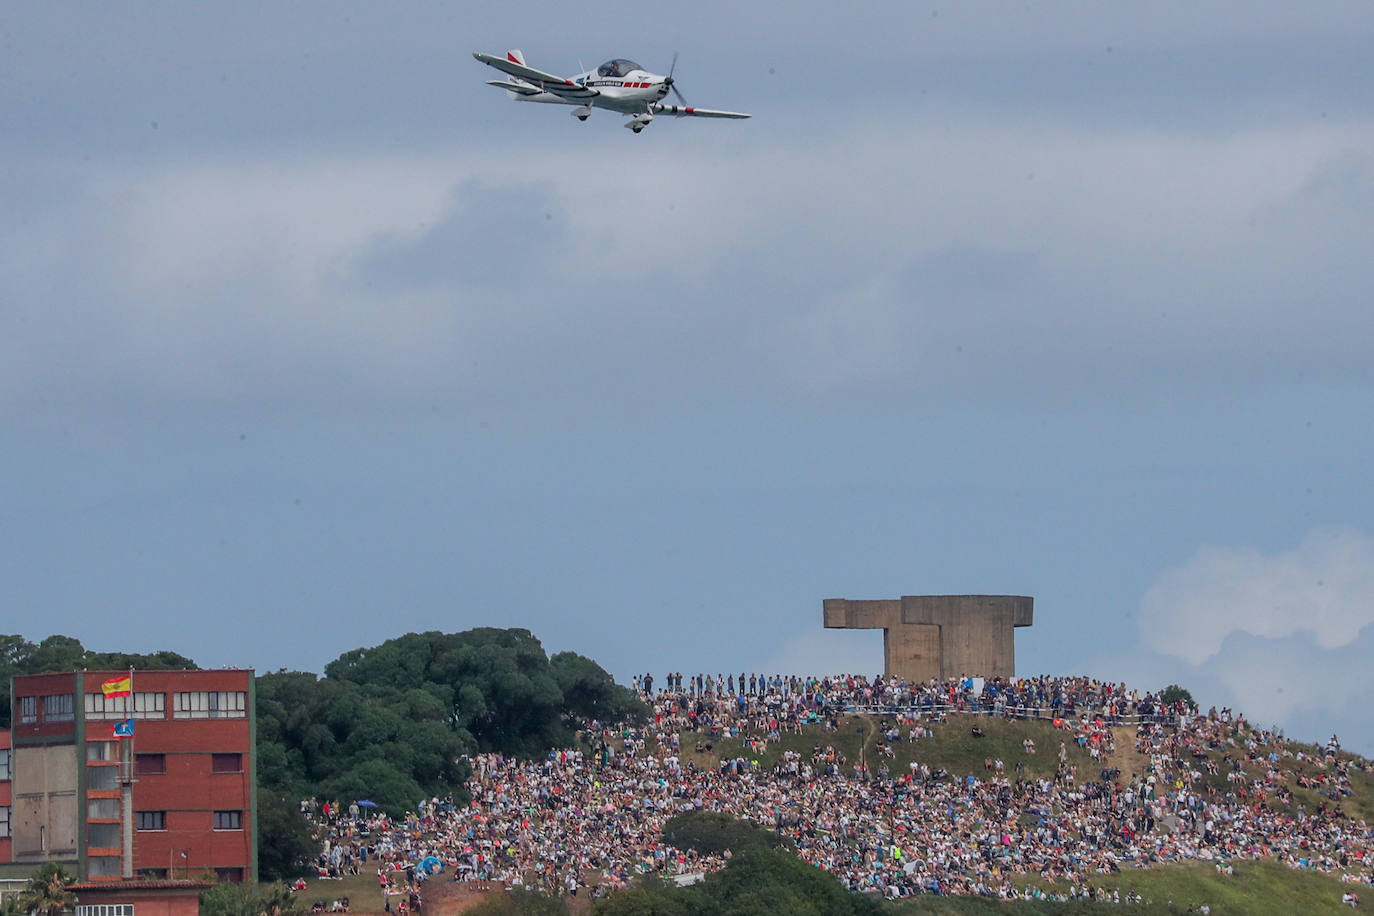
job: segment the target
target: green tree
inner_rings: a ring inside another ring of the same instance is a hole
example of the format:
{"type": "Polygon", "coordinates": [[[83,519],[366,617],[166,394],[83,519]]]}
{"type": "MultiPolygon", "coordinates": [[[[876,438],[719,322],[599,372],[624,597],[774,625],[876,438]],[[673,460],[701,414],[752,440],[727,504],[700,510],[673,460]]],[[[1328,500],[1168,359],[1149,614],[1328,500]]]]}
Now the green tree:
{"type": "Polygon", "coordinates": [[[864,895],[849,892],[832,875],[804,862],[791,853],[754,846],[736,854],[725,869],[711,876],[699,886],[710,902],[703,911],[720,916],[763,916],[767,914],[787,914],[791,916],[868,916],[882,912],[880,903],[864,895]]]}
{"type": "Polygon", "coordinates": [[[751,847],[769,848],[792,845],[791,843],[760,824],[735,818],[725,813],[706,811],[691,811],[675,815],[665,823],[662,834],[667,842],[679,848],[692,849],[704,854],[720,854],[728,850],[735,852],[751,847]]]}
{"type": "Polygon", "coordinates": [[[260,911],[264,916],[280,916],[284,914],[298,912],[302,907],[290,888],[281,881],[275,881],[265,886],[259,886],[257,894],[260,911]]]}
{"type": "Polygon", "coordinates": [[[89,652],[76,638],[62,635],[49,636],[36,645],[17,635],[0,635],[0,728],[11,727],[11,678],[16,675],[52,672],[68,672],[79,669],[120,670],[129,668],[160,669],[198,667],[192,660],[177,653],[165,650],[150,654],[89,652]]]}
{"type": "Polygon", "coordinates": [[[263,788],[258,788],[258,854],[259,878],[264,881],[277,881],[306,873],[311,859],[320,848],[309,824],[300,812],[299,805],[288,797],[282,796],[263,788]]]}
{"type": "Polygon", "coordinates": [[[198,669],[198,665],[191,659],[168,649],[148,654],[116,652],[87,652],[82,667],[94,670],[121,670],[130,668],[148,670],[198,669]]]}
{"type": "Polygon", "coordinates": [[[73,876],[69,875],[62,866],[56,863],[45,863],[28,880],[19,898],[20,906],[27,912],[42,912],[52,916],[60,916],[64,910],[74,908],[76,901],[75,895],[68,887],[73,881],[73,876]]]}
{"type": "Polygon", "coordinates": [[[477,906],[467,911],[467,916],[567,916],[570,911],[567,904],[562,900],[531,890],[525,889],[492,896],[477,906]]]}
{"type": "Polygon", "coordinates": [[[28,673],[27,664],[36,647],[18,634],[0,635],[0,729],[7,729],[11,727],[11,678],[17,674],[28,673]]]}
{"type": "Polygon", "coordinates": [[[83,668],[87,653],[78,639],[64,635],[53,635],[41,640],[26,662],[24,673],[59,672],[69,672],[83,668]]]}
{"type": "Polygon", "coordinates": [[[592,910],[594,916],[692,916],[703,911],[701,907],[703,900],[699,894],[689,889],[676,888],[661,880],[641,879],[635,887],[617,892],[595,903],[592,910]]]}
{"type": "Polygon", "coordinates": [[[1186,689],[1176,684],[1171,684],[1163,689],[1160,694],[1160,699],[1163,703],[1170,704],[1181,702],[1187,703],[1188,708],[1195,710],[1197,709],[1197,705],[1190,692],[1186,689]]]}
{"type": "Polygon", "coordinates": [[[283,883],[277,882],[257,887],[233,882],[223,882],[208,888],[200,894],[200,916],[280,916],[301,911],[300,903],[283,883]]]}
{"type": "Polygon", "coordinates": [[[592,660],[573,652],[560,652],[549,659],[550,668],[563,694],[565,708],[576,718],[606,722],[642,722],[647,720],[649,709],[632,690],[615,684],[613,679],[602,667],[592,660]]]}
{"type": "Polygon", "coordinates": [[[213,886],[201,892],[199,899],[200,906],[199,910],[200,916],[260,916],[257,899],[252,889],[249,885],[224,882],[213,886]]]}
{"type": "Polygon", "coordinates": [[[403,816],[407,811],[414,810],[419,800],[427,794],[413,778],[385,759],[370,759],[350,767],[321,783],[320,794],[332,800],[337,800],[346,806],[350,802],[365,799],[375,801],[385,811],[395,817],[403,816]]]}

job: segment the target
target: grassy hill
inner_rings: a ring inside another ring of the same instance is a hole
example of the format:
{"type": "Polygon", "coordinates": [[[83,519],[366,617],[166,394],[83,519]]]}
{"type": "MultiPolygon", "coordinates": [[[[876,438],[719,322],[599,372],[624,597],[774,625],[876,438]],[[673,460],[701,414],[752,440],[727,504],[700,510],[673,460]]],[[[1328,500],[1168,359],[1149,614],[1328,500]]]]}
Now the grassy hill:
{"type": "Polygon", "coordinates": [[[1129,890],[1139,893],[1147,902],[1129,905],[1122,903],[1027,901],[1006,903],[969,897],[919,898],[893,905],[893,916],[925,916],[929,914],[1057,914],[1083,913],[1172,914],[1197,913],[1200,906],[1206,903],[1214,916],[1294,916],[1300,914],[1335,914],[1352,912],[1339,901],[1349,887],[1330,877],[1310,872],[1295,871],[1277,863],[1237,863],[1234,876],[1218,875],[1213,866],[1203,863],[1189,863],[1127,873],[1093,882],[1096,887],[1119,891],[1123,898],[1129,890]]]}
{"type": "MultiPolygon", "coordinates": [[[[794,751],[809,759],[814,746],[832,747],[846,759],[846,770],[862,760],[875,775],[883,765],[895,776],[905,775],[913,762],[947,770],[951,775],[987,777],[987,760],[1002,759],[1006,778],[1029,777],[1053,777],[1061,741],[1065,743],[1069,762],[1077,765],[1079,783],[1098,779],[1104,766],[1119,768],[1124,781],[1145,770],[1149,760],[1134,751],[1135,726],[1114,728],[1117,749],[1105,762],[1098,762],[1050,723],[957,715],[929,726],[934,737],[908,740],[906,727],[888,755],[880,753],[888,720],[874,716],[849,716],[834,731],[810,726],[756,752],[739,739],[719,740],[697,751],[697,738],[683,734],[684,758],[703,766],[716,766],[721,759],[741,756],[768,769],[787,751],[794,751]],[[1033,740],[1035,753],[1028,753],[1024,741],[1033,740]],[[971,735],[975,721],[985,736],[971,735]]],[[[1219,875],[1212,864],[1195,862],[1132,870],[1110,876],[1093,876],[1094,887],[1141,894],[1150,904],[1031,902],[1004,903],[974,898],[919,897],[893,906],[896,913],[1052,913],[1139,912],[1180,913],[1206,903],[1213,913],[1274,914],[1348,912],[1339,899],[1351,886],[1340,883],[1338,876],[1295,870],[1276,862],[1236,861],[1233,875],[1219,875]]],[[[1374,773],[1351,768],[1352,796],[1331,797],[1297,784],[1300,778],[1316,778],[1326,770],[1318,747],[1289,741],[1286,746],[1293,756],[1282,756],[1274,766],[1286,774],[1291,803],[1268,796],[1263,803],[1272,810],[1295,818],[1325,805],[1374,824],[1374,773]]],[[[1225,778],[1233,760],[1243,760],[1246,755],[1243,738],[1238,743],[1205,752],[1220,772],[1203,780],[1224,793],[1232,788],[1225,778]]],[[[1034,875],[1017,877],[1017,886],[1036,885],[1054,893],[1067,893],[1067,887],[1047,885],[1034,875]]],[[[1245,761],[1252,776],[1265,772],[1253,761],[1245,761]]]]}
{"type": "MultiPolygon", "coordinates": [[[[1117,749],[1106,761],[1095,761],[1052,723],[954,715],[944,722],[928,724],[934,736],[908,740],[909,727],[902,727],[900,740],[888,744],[882,733],[892,722],[880,716],[842,717],[836,730],[809,725],[799,734],[784,734],[780,740],[753,749],[742,739],[711,740],[694,733],[681,734],[682,758],[701,767],[718,767],[723,760],[741,756],[767,771],[789,750],[809,761],[814,748],[833,748],[847,774],[861,761],[877,779],[883,767],[896,778],[908,773],[913,763],[947,771],[954,777],[988,777],[988,763],[1001,759],[1005,778],[1053,778],[1063,741],[1069,762],[1077,766],[1079,784],[1098,779],[1103,766],[1118,768],[1123,782],[1144,771],[1149,760],[1134,751],[1135,727],[1114,728],[1117,749]],[[1026,740],[1034,742],[1035,753],[1027,752],[1026,740]],[[972,735],[975,722],[984,736],[972,735]]],[[[1095,888],[1140,894],[1145,904],[1035,901],[1005,903],[981,898],[923,896],[882,906],[895,916],[935,913],[1187,913],[1206,903],[1214,914],[1344,913],[1339,897],[1350,888],[1333,875],[1291,869],[1275,861],[1250,862],[1237,859],[1231,875],[1219,874],[1211,863],[1190,862],[1088,877],[1095,888]]],[[[1297,818],[1300,806],[1310,814],[1322,805],[1338,808],[1348,816],[1374,823],[1374,777],[1366,770],[1351,769],[1353,795],[1333,798],[1297,783],[1326,773],[1318,747],[1289,742],[1275,767],[1283,773],[1292,801],[1266,795],[1262,803],[1277,812],[1297,818]]],[[[1268,762],[1249,760],[1243,732],[1236,741],[1205,751],[1219,772],[1204,779],[1223,793],[1234,788],[1225,778],[1234,760],[1244,760],[1251,777],[1263,776],[1268,762]]],[[[379,910],[374,878],[358,882],[353,912],[379,910]]],[[[436,916],[459,911],[477,899],[447,900],[453,888],[436,888],[436,916]]],[[[1015,875],[1016,887],[1040,886],[1050,893],[1067,893],[1067,886],[1046,884],[1035,875],[1015,875]]],[[[326,882],[300,896],[304,899],[336,896],[346,884],[326,882]]],[[[570,912],[585,913],[591,905],[583,896],[570,912]]]]}
{"type": "Polygon", "coordinates": [[[1081,780],[1097,778],[1100,767],[1064,733],[1048,722],[1003,720],[989,717],[953,716],[943,723],[927,724],[935,736],[908,741],[908,728],[901,728],[901,739],[889,745],[881,733],[894,721],[885,717],[864,715],[840,718],[838,730],[828,731],[819,726],[806,726],[800,734],[786,734],[757,754],[740,739],[723,739],[713,743],[709,752],[697,752],[695,736],[683,735],[683,758],[704,766],[716,766],[721,759],[741,756],[748,760],[758,760],[761,767],[770,769],[785,751],[794,751],[809,759],[813,747],[832,747],[845,757],[845,772],[862,761],[875,776],[884,765],[895,778],[907,774],[912,761],[945,770],[954,775],[987,775],[986,761],[1002,759],[1007,778],[1016,778],[1016,763],[1022,763],[1024,777],[1052,777],[1056,769],[1059,744],[1064,741],[1070,762],[1078,765],[1081,780]],[[1034,742],[1035,753],[1027,753],[1023,742],[1029,738],[1034,742]],[[979,739],[971,734],[975,722],[985,735],[979,739]],[[879,751],[884,745],[891,749],[891,757],[879,751]]]}

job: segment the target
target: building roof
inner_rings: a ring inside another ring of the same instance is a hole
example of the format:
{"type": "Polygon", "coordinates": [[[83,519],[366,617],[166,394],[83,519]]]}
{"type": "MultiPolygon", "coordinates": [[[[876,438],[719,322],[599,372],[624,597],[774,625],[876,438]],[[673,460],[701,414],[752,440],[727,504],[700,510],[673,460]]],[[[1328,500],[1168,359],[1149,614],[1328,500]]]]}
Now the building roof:
{"type": "Polygon", "coordinates": [[[215,881],[188,879],[133,879],[109,881],[72,883],[67,889],[78,892],[101,891],[116,892],[130,890],[147,890],[204,889],[215,885],[215,881]]]}

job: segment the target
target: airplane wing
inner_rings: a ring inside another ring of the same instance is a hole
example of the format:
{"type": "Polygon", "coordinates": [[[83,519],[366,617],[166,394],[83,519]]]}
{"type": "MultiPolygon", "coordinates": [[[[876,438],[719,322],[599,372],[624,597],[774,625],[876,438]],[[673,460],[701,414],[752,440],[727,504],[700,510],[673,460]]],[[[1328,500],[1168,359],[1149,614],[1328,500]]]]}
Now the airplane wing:
{"type": "Polygon", "coordinates": [[[714,110],[656,103],[651,108],[653,114],[665,114],[680,117],[694,117],[741,119],[751,118],[750,114],[737,112],[714,110]]]}
{"type": "Polygon", "coordinates": [[[520,82],[515,82],[508,80],[488,80],[485,84],[495,87],[500,88],[524,96],[537,95],[544,91],[535,86],[520,82]]]}
{"type": "Polygon", "coordinates": [[[568,99],[587,100],[595,97],[600,94],[598,90],[578,84],[570,80],[529,67],[514,60],[510,56],[502,57],[480,52],[473,52],[474,58],[507,74],[536,86],[540,89],[568,99]]]}

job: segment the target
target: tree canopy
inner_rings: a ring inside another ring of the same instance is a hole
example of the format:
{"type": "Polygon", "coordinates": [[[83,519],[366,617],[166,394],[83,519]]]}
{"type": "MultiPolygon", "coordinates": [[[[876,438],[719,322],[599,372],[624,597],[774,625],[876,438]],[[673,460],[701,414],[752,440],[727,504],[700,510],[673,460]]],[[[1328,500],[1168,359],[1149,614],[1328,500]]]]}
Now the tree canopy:
{"type": "Polygon", "coordinates": [[[648,712],[631,690],[618,686],[594,661],[567,651],[549,658],[536,638],[526,629],[481,628],[458,633],[410,633],[373,647],[350,650],[326,666],[323,679],[309,673],[281,671],[260,676],[257,682],[259,783],[286,796],[316,795],[346,803],[366,797],[395,815],[414,808],[422,797],[459,791],[469,771],[462,757],[491,750],[518,756],[538,756],[555,747],[572,745],[583,722],[641,718],[648,712]]]}
{"type": "Polygon", "coordinates": [[[722,812],[702,811],[689,811],[675,815],[666,822],[662,832],[665,840],[678,848],[692,849],[705,854],[721,854],[727,851],[737,852],[745,848],[760,846],[767,848],[783,847],[791,848],[794,844],[774,831],[757,823],[736,818],[722,812]]]}
{"type": "Polygon", "coordinates": [[[295,800],[258,788],[258,876],[260,881],[278,881],[307,873],[311,858],[320,846],[295,800]]]}
{"type": "Polygon", "coordinates": [[[26,883],[19,896],[19,904],[27,913],[45,913],[49,916],[60,916],[64,909],[71,909],[76,903],[75,894],[69,888],[75,877],[68,873],[59,863],[45,863],[39,867],[26,883]]]}
{"type": "MultiPolygon", "coordinates": [[[[281,670],[256,677],[257,779],[282,838],[281,848],[265,849],[273,876],[290,876],[299,855],[299,826],[279,803],[312,795],[345,803],[368,798],[395,816],[414,809],[420,798],[453,793],[460,798],[469,769],[464,757],[489,750],[526,758],[575,743],[578,732],[590,721],[615,722],[642,719],[648,711],[632,690],[616,685],[608,673],[592,660],[569,651],[548,657],[538,639],[525,629],[478,628],[458,633],[410,633],[373,647],[350,650],[326,666],[323,678],[309,672],[281,670]]],[[[88,651],[76,638],[55,634],[35,644],[18,635],[0,635],[0,728],[9,726],[12,675],[84,669],[196,668],[195,662],[171,650],[144,654],[88,651]]]]}
{"type": "Polygon", "coordinates": [[[63,635],[52,635],[35,644],[16,634],[0,635],[0,728],[9,728],[11,724],[11,676],[52,672],[68,672],[81,669],[116,670],[131,668],[148,669],[194,669],[198,667],[194,661],[175,652],[165,650],[147,654],[115,652],[99,652],[88,650],[75,638],[63,635]]]}
{"type": "Polygon", "coordinates": [[[1176,684],[1170,684],[1161,691],[1160,696],[1161,701],[1168,704],[1183,702],[1189,707],[1195,710],[1197,705],[1190,691],[1176,684]]]}
{"type": "Polygon", "coordinates": [[[593,906],[593,916],[777,916],[874,916],[883,911],[880,902],[866,895],[849,892],[831,875],[786,852],[753,843],[735,854],[724,870],[709,875],[700,883],[684,889],[663,881],[639,881],[634,888],[614,894],[593,906]]]}

